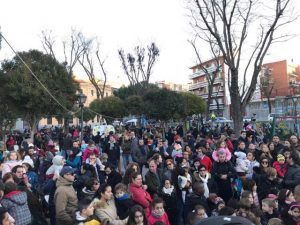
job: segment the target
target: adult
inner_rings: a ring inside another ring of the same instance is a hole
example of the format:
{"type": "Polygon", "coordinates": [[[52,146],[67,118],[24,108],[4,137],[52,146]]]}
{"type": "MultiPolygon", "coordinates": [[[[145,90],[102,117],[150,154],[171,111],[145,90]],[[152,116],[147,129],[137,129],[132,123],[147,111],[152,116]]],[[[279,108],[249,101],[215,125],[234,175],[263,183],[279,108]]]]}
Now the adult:
{"type": "Polygon", "coordinates": [[[284,149],[284,145],[280,143],[280,139],[279,136],[275,135],[274,137],[273,135],[272,141],[274,144],[274,150],[276,154],[276,155],[280,153],[282,153],[280,152],[284,149]]]}
{"type": "Polygon", "coordinates": [[[105,166],[105,171],[104,169],[106,176],[106,183],[112,187],[112,190],[114,190],[115,186],[122,181],[122,177],[121,174],[116,171],[115,172],[114,166],[113,166],[109,164],[105,166]]]}
{"type": "Polygon", "coordinates": [[[125,220],[120,220],[117,214],[117,211],[113,197],[112,188],[110,185],[106,184],[101,186],[98,190],[98,195],[94,202],[95,214],[97,217],[101,222],[101,223],[105,224],[105,221],[109,221],[108,224],[111,225],[125,225],[127,222],[128,218],[124,219],[125,220]]]}
{"type": "Polygon", "coordinates": [[[118,167],[118,171],[121,172],[121,169],[119,165],[120,159],[120,147],[116,140],[115,136],[110,134],[109,139],[105,147],[104,146],[104,151],[108,156],[108,162],[113,165],[116,170],[118,167]]]}
{"type": "Polygon", "coordinates": [[[72,167],[68,166],[66,166],[61,169],[60,175],[56,183],[57,188],[55,192],[54,199],[56,210],[56,219],[57,225],[72,225],[76,222],[73,216],[75,213],[77,209],[78,205],[78,201],[76,193],[73,187],[73,185],[75,178],[75,171],[72,167]]]}
{"type": "Polygon", "coordinates": [[[82,152],[81,153],[78,141],[74,141],[71,150],[67,150],[67,156],[66,165],[70,166],[75,169],[79,172],[81,164],[81,160],[82,152]]]}
{"type": "Polygon", "coordinates": [[[294,189],[296,185],[300,184],[300,162],[299,155],[297,152],[293,151],[289,157],[286,157],[286,160],[288,164],[288,170],[284,177],[283,182],[283,186],[288,189],[292,190],[294,189]]]}
{"type": "Polygon", "coordinates": [[[172,159],[167,159],[165,163],[166,165],[166,167],[164,171],[164,176],[169,180],[171,180],[173,176],[174,170],[174,163],[172,159]]]}
{"type": "Polygon", "coordinates": [[[158,194],[161,189],[164,178],[163,179],[163,174],[161,170],[158,170],[155,160],[151,159],[149,162],[149,171],[146,173],[145,178],[146,184],[148,187],[147,191],[148,191],[151,196],[155,195],[153,194],[158,194]]]}
{"type": "Polygon", "coordinates": [[[125,171],[127,166],[131,161],[132,163],[131,150],[131,145],[132,143],[128,134],[125,134],[123,138],[121,147],[122,153],[123,164],[125,171]]]}
{"type": "Polygon", "coordinates": [[[279,182],[277,178],[277,170],[271,167],[267,167],[269,168],[265,168],[265,176],[261,177],[260,181],[258,183],[258,187],[257,191],[258,193],[258,197],[260,201],[265,198],[267,198],[269,194],[273,194],[275,195],[278,193],[279,189],[279,182]]]}
{"type": "Polygon", "coordinates": [[[0,207],[0,224],[3,225],[14,225],[15,223],[14,217],[13,219],[12,217],[4,207],[0,207]]]}
{"type": "Polygon", "coordinates": [[[131,177],[131,182],[129,186],[129,190],[132,195],[132,200],[137,204],[141,205],[145,211],[147,218],[150,214],[150,203],[152,202],[152,198],[148,192],[147,193],[146,188],[142,183],[142,176],[140,173],[136,172],[134,172],[131,177]]]}
{"type": "Polygon", "coordinates": [[[132,158],[134,162],[138,163],[141,171],[142,171],[143,166],[145,165],[147,161],[148,148],[149,147],[144,144],[144,140],[143,139],[139,139],[138,143],[138,147],[133,149],[132,154],[132,158]]]}
{"type": "Polygon", "coordinates": [[[296,135],[292,135],[290,138],[291,148],[293,150],[298,151],[299,154],[300,152],[300,145],[298,137],[296,135]]]}
{"type": "Polygon", "coordinates": [[[225,153],[221,150],[218,151],[218,156],[219,162],[215,161],[213,165],[212,174],[213,175],[218,187],[218,196],[220,196],[226,203],[233,195],[231,185],[231,178],[235,178],[236,174],[231,162],[230,161],[226,161],[226,157],[225,153]]]}

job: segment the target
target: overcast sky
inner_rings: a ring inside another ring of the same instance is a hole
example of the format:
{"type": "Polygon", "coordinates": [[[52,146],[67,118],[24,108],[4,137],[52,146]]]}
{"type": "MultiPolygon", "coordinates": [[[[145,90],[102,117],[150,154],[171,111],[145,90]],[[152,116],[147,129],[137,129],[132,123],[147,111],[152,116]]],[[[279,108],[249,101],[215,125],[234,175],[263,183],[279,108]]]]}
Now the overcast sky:
{"type": "MultiPolygon", "coordinates": [[[[126,51],[130,51],[138,44],[145,46],[154,40],[161,51],[158,62],[154,67],[152,81],[161,80],[166,80],[176,82],[188,82],[189,68],[196,62],[194,53],[187,40],[192,37],[191,34],[184,0],[90,0],[87,1],[72,0],[10,0],[1,2],[0,25],[3,33],[17,51],[25,51],[31,49],[42,49],[40,38],[41,30],[52,30],[56,36],[58,42],[69,35],[72,27],[83,32],[87,36],[97,36],[101,44],[102,56],[106,58],[106,62],[105,67],[108,72],[109,80],[127,81],[121,68],[121,64],[118,57],[117,50],[122,47],[126,51]]],[[[295,63],[300,64],[300,36],[298,36],[290,41],[278,44],[273,47],[265,61],[269,62],[273,60],[294,59],[295,63]]],[[[0,59],[10,58],[14,55],[3,41],[0,53],[0,59]]],[[[299,32],[300,23],[299,20],[293,25],[295,32],[299,32]]],[[[300,11],[300,0],[293,0],[297,11],[300,11]]],[[[62,48],[56,47],[57,54],[62,54],[62,48]]],[[[83,78],[84,74],[78,70],[76,72],[83,78]]]]}

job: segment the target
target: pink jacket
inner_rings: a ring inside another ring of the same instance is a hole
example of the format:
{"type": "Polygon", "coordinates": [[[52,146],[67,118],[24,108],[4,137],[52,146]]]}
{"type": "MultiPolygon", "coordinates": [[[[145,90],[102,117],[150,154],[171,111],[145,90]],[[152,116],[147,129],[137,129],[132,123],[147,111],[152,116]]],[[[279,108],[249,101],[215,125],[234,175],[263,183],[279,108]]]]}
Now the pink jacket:
{"type": "Polygon", "coordinates": [[[148,192],[141,187],[138,186],[132,183],[129,186],[129,190],[132,196],[132,200],[136,203],[140,205],[144,208],[146,216],[147,218],[150,214],[150,203],[152,202],[152,198],[148,192]]]}
{"type": "Polygon", "coordinates": [[[7,173],[11,172],[12,168],[18,165],[22,165],[22,161],[9,161],[11,160],[7,161],[3,164],[2,173],[2,179],[3,177],[6,173],[7,173]]]}
{"type": "Polygon", "coordinates": [[[149,215],[148,220],[149,225],[154,225],[156,222],[160,221],[162,222],[166,225],[170,225],[170,224],[166,211],[161,218],[157,218],[152,215],[152,213],[149,215]]]}
{"type": "Polygon", "coordinates": [[[215,150],[214,150],[212,154],[212,159],[213,157],[214,161],[218,162],[219,161],[218,157],[217,152],[221,150],[225,153],[226,157],[226,161],[230,161],[232,155],[228,148],[219,148],[215,150]]]}

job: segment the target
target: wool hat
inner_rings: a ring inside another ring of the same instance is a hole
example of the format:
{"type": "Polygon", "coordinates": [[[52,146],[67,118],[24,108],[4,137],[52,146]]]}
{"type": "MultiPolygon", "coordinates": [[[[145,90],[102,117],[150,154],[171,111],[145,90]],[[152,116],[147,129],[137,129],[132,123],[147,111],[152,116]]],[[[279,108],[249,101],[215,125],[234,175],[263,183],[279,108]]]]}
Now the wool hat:
{"type": "Polygon", "coordinates": [[[277,161],[285,161],[285,159],[284,155],[280,154],[278,154],[277,157],[277,161]]]}
{"type": "Polygon", "coordinates": [[[300,210],[300,203],[296,202],[292,202],[289,206],[289,210],[293,210],[295,208],[299,208],[300,210]]]}

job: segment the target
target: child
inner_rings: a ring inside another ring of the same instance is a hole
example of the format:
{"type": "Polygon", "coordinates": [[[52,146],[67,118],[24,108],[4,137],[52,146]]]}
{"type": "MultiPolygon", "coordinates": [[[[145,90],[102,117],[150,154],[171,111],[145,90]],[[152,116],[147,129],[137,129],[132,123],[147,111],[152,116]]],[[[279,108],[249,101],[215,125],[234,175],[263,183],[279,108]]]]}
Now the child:
{"type": "Polygon", "coordinates": [[[166,225],[170,225],[170,223],[167,215],[165,211],[164,210],[164,204],[162,199],[160,198],[156,198],[152,201],[151,206],[151,213],[148,218],[149,225],[153,225],[157,222],[160,221],[164,223],[166,225]]]}
{"type": "Polygon", "coordinates": [[[93,201],[88,198],[83,198],[78,204],[78,211],[76,211],[75,216],[76,214],[76,219],[77,225],[85,225],[89,222],[87,221],[93,222],[91,221],[95,222],[92,224],[100,224],[99,222],[93,219],[91,219],[91,217],[94,213],[94,208],[92,202],[93,201]],[[99,223],[96,223],[97,222],[99,223]]]}
{"type": "Polygon", "coordinates": [[[196,205],[194,210],[195,214],[196,212],[197,218],[202,219],[209,217],[207,216],[205,208],[201,205],[196,205]]]}
{"type": "Polygon", "coordinates": [[[18,155],[16,151],[12,151],[7,154],[7,161],[3,163],[2,174],[2,179],[3,177],[6,173],[7,173],[11,172],[12,168],[18,165],[21,165],[21,161],[18,160],[18,155]]]}
{"type": "Polygon", "coordinates": [[[176,192],[174,187],[171,183],[171,180],[167,179],[164,182],[164,186],[162,189],[161,196],[163,199],[165,203],[165,209],[171,224],[175,224],[176,222],[177,198],[176,192]]]}
{"type": "Polygon", "coordinates": [[[181,168],[183,167],[179,168],[178,184],[179,188],[181,191],[183,203],[185,203],[185,199],[187,192],[192,192],[192,182],[190,174],[188,173],[188,169],[186,168],[181,168]]]}
{"type": "Polygon", "coordinates": [[[294,202],[290,204],[288,213],[289,215],[285,218],[283,218],[283,219],[285,223],[285,224],[294,225],[300,225],[300,204],[296,202],[294,202]]]}
{"type": "Polygon", "coordinates": [[[219,211],[223,208],[225,207],[225,203],[223,199],[219,197],[217,197],[215,201],[216,207],[217,208],[212,211],[212,216],[219,216],[219,211]]]}
{"type": "Polygon", "coordinates": [[[126,185],[125,185],[122,183],[118,183],[115,187],[115,202],[117,210],[117,214],[121,220],[122,220],[126,219],[129,215],[130,208],[134,205],[134,204],[127,191],[126,185]]]}
{"type": "Polygon", "coordinates": [[[276,205],[275,200],[268,198],[266,198],[262,200],[262,207],[263,215],[261,219],[261,221],[262,225],[267,225],[268,221],[272,218],[278,218],[279,216],[279,215],[276,209],[276,205]]]}
{"type": "Polygon", "coordinates": [[[236,166],[235,168],[237,173],[239,177],[245,177],[247,172],[248,172],[248,165],[246,159],[246,154],[244,152],[238,151],[233,154],[237,157],[236,162],[236,166]]]}
{"type": "Polygon", "coordinates": [[[278,178],[282,180],[284,177],[287,171],[287,163],[285,162],[285,158],[282,154],[278,154],[277,157],[277,162],[276,160],[273,164],[274,169],[275,168],[277,172],[278,178]]]}

